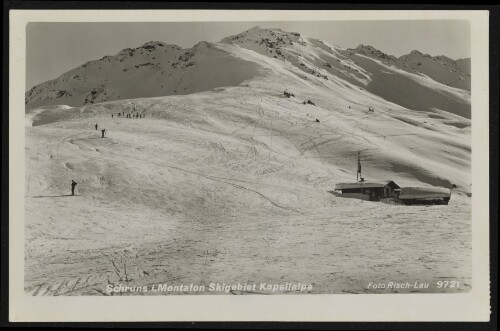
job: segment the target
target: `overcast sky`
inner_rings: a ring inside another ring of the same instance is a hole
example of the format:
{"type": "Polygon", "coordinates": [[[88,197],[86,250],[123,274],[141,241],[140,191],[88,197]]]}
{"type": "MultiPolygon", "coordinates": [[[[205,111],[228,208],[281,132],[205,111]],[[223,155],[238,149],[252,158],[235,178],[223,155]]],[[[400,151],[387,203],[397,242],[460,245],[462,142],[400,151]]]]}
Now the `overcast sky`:
{"type": "Polygon", "coordinates": [[[26,89],[48,80],[56,78],[65,72],[88,61],[101,58],[106,55],[114,55],[126,47],[134,48],[152,40],[175,44],[185,48],[191,47],[200,41],[216,42],[225,37],[239,33],[258,25],[263,28],[280,28],[285,31],[298,32],[303,36],[316,38],[348,48],[354,48],[360,44],[371,45],[388,54],[399,56],[406,54],[415,49],[433,55],[445,55],[454,59],[470,57],[470,33],[468,21],[433,20],[424,21],[340,21],[318,22],[247,22],[139,23],[28,23],[27,28],[27,38],[26,89]]]}

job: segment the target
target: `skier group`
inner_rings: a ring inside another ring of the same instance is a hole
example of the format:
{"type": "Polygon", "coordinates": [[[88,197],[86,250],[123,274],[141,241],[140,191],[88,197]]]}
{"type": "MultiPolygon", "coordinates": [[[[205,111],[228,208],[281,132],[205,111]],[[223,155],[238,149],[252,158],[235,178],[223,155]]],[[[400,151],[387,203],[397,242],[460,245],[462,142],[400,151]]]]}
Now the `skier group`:
{"type": "MultiPolygon", "coordinates": [[[[138,119],[141,118],[145,118],[146,116],[145,114],[141,114],[137,113],[135,114],[122,112],[118,112],[120,113],[117,113],[117,117],[130,118],[134,118],[138,119]]],[[[102,129],[101,132],[101,138],[105,138],[106,129],[102,129]]],[[[95,127],[96,132],[98,129],[98,125],[96,122],[95,127]]],[[[111,113],[111,118],[114,118],[115,114],[111,113]]],[[[136,107],[134,104],[134,108],[133,110],[134,112],[136,111],[136,107]]]]}
{"type": "MultiPolygon", "coordinates": [[[[120,114],[120,112],[116,114],[118,115],[116,116],[120,117],[129,118],[134,118],[138,119],[141,118],[145,118],[146,115],[145,114],[141,114],[137,113],[136,114],[121,112],[120,114]]],[[[133,105],[133,112],[136,112],[136,107],[137,106],[133,105]]],[[[114,118],[114,114],[111,114],[111,117],[114,118]]]]}
{"type": "MultiPolygon", "coordinates": [[[[117,113],[118,118],[119,117],[130,118],[137,118],[137,119],[141,118],[145,118],[145,115],[143,114],[133,114],[129,113],[125,114],[125,112],[121,112],[123,113],[117,113]]],[[[114,114],[111,114],[111,117],[114,118],[114,114]]]]}

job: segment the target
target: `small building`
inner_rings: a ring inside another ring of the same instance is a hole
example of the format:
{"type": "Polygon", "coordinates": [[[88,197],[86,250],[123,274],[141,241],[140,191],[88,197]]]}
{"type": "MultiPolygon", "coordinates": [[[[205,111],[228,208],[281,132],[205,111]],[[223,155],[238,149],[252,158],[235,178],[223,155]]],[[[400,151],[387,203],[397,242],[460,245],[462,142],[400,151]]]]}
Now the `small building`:
{"type": "Polygon", "coordinates": [[[387,180],[383,181],[364,181],[344,183],[337,183],[335,186],[335,190],[347,196],[352,195],[353,197],[357,195],[365,196],[372,201],[377,201],[386,198],[395,198],[400,188],[401,187],[391,180],[387,180]]]}
{"type": "Polygon", "coordinates": [[[444,188],[440,187],[404,187],[396,192],[396,198],[403,203],[408,205],[415,204],[441,204],[448,205],[451,197],[451,189],[444,188]]]}

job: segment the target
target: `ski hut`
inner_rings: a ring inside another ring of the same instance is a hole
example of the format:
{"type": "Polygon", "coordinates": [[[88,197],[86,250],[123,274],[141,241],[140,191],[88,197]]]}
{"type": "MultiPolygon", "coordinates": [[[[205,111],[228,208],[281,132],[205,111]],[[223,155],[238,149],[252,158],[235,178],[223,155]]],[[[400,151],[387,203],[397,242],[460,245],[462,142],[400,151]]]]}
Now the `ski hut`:
{"type": "Polygon", "coordinates": [[[449,189],[438,187],[428,187],[424,188],[420,187],[404,187],[396,191],[396,198],[403,203],[408,205],[415,204],[439,204],[448,205],[451,197],[451,189],[449,189]]]}
{"type": "Polygon", "coordinates": [[[395,197],[395,190],[399,191],[400,187],[394,181],[390,180],[384,181],[362,181],[346,183],[337,183],[335,186],[335,191],[339,192],[343,195],[355,197],[366,198],[372,201],[377,201],[381,199],[387,198],[391,198],[395,197]]]}

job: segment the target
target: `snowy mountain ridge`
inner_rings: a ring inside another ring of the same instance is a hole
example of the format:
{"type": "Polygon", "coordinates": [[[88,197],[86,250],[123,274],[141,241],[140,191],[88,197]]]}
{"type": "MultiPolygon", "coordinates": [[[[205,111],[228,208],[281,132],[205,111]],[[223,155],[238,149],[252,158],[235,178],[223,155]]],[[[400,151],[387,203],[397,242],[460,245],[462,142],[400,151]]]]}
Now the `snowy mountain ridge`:
{"type": "Polygon", "coordinates": [[[276,69],[276,63],[283,68],[293,66],[292,71],[297,79],[309,81],[319,79],[323,83],[329,80],[337,80],[341,85],[350,84],[366,89],[371,93],[407,108],[421,110],[436,108],[470,118],[470,74],[462,72],[463,63],[459,63],[445,57],[432,57],[416,51],[397,59],[370,46],[361,45],[354,49],[345,49],[311,38],[304,38],[298,33],[255,27],[237,35],[225,38],[219,43],[201,42],[189,49],[152,40],[137,48],[127,48],[115,55],[88,62],[52,80],[38,85],[26,92],[26,104],[28,109],[51,104],[63,104],[75,106],[115,100],[172,95],[182,95],[205,91],[222,86],[236,86],[265,72],[276,69]],[[241,56],[247,49],[270,58],[275,63],[258,65],[247,56],[241,56]],[[422,83],[422,77],[433,80],[422,83]],[[428,94],[428,98],[421,98],[422,94],[428,94]],[[419,96],[411,98],[410,93],[419,96]]]}
{"type": "Polygon", "coordinates": [[[348,50],[356,53],[382,60],[389,64],[411,73],[422,74],[426,75],[439,82],[448,86],[464,89],[470,92],[470,58],[454,60],[444,55],[432,56],[428,54],[424,54],[417,50],[413,50],[409,54],[403,55],[398,58],[394,56],[386,54],[371,46],[360,44],[357,48],[348,50]]]}

